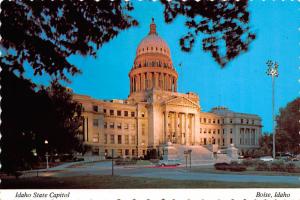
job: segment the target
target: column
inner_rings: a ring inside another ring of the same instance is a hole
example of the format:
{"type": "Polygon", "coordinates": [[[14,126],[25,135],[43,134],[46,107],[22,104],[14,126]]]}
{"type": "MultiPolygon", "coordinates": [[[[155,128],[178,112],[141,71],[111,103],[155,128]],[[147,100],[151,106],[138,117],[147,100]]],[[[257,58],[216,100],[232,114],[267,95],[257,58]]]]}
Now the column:
{"type": "Polygon", "coordinates": [[[196,143],[196,137],[195,139],[196,135],[196,120],[195,122],[196,118],[196,116],[197,115],[193,114],[193,119],[192,117],[193,123],[193,127],[192,125],[193,129],[193,133],[192,136],[193,134],[192,140],[192,144],[195,145],[196,143]]]}
{"type": "Polygon", "coordinates": [[[179,140],[178,139],[178,113],[175,112],[174,115],[175,113],[175,143],[177,144],[179,140]]]}
{"type": "Polygon", "coordinates": [[[183,137],[184,131],[184,121],[183,123],[184,118],[184,114],[182,112],[180,115],[180,127],[181,141],[182,146],[183,145],[185,141],[184,140],[184,135],[183,137]]]}
{"type": "Polygon", "coordinates": [[[140,90],[140,78],[138,74],[136,77],[137,81],[136,82],[137,87],[136,85],[136,91],[139,92],[140,90]]]}
{"type": "Polygon", "coordinates": [[[145,75],[146,74],[142,73],[141,78],[141,90],[144,91],[145,89],[145,75]]]}
{"type": "Polygon", "coordinates": [[[154,77],[155,75],[155,88],[158,88],[158,84],[159,80],[158,73],[156,71],[154,77]]]}
{"type": "Polygon", "coordinates": [[[152,72],[148,73],[149,77],[148,81],[149,79],[148,83],[149,81],[149,88],[151,89],[153,87],[153,83],[152,80],[153,82],[152,77],[152,73],[150,73],[152,72]]]}
{"type": "Polygon", "coordinates": [[[185,113],[185,145],[189,144],[188,143],[188,115],[189,114],[185,113]]]}
{"type": "Polygon", "coordinates": [[[165,121],[164,123],[165,131],[165,136],[164,139],[165,137],[164,142],[165,143],[169,142],[168,141],[168,131],[169,133],[168,126],[168,111],[165,111],[165,119],[164,117],[165,121]]]}

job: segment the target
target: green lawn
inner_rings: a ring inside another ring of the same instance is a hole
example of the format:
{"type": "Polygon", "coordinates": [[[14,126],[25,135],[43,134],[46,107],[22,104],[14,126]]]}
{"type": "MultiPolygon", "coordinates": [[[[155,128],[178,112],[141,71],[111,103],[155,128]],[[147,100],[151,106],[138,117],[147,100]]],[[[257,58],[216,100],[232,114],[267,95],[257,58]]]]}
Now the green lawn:
{"type": "Polygon", "coordinates": [[[266,183],[256,183],[228,182],[206,181],[184,181],[163,179],[145,178],[128,177],[103,175],[104,176],[89,176],[67,177],[60,178],[50,177],[34,177],[30,178],[10,179],[2,179],[2,184],[1,182],[0,188],[7,189],[31,189],[35,188],[44,189],[52,189],[56,188],[63,189],[78,189],[82,188],[99,189],[126,188],[130,189],[131,188],[273,188],[271,187],[280,188],[292,188],[299,187],[299,185],[288,184],[266,183]]]}

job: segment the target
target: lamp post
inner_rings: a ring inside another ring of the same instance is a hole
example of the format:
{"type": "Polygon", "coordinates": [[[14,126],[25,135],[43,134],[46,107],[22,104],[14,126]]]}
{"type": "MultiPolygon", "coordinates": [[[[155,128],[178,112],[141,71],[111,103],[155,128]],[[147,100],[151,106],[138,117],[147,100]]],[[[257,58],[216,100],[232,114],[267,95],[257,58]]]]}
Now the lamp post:
{"type": "Polygon", "coordinates": [[[275,101],[275,78],[278,77],[279,73],[278,72],[278,66],[279,66],[277,62],[273,63],[273,61],[269,60],[268,60],[266,64],[267,64],[268,68],[266,74],[267,72],[267,75],[272,77],[272,119],[273,137],[273,158],[275,159],[275,126],[275,113],[274,109],[275,101]]]}
{"type": "Polygon", "coordinates": [[[46,161],[46,168],[48,171],[49,167],[48,156],[48,147],[47,149],[48,145],[48,140],[45,140],[44,142],[46,146],[46,155],[45,153],[46,161]]]}

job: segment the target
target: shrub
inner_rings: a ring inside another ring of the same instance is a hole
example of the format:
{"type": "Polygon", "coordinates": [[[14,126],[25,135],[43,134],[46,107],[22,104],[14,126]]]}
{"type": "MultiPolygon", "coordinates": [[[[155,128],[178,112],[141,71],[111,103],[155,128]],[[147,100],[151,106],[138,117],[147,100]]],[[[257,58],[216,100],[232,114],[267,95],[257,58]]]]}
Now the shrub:
{"type": "Polygon", "coordinates": [[[285,166],[285,170],[288,172],[293,173],[291,172],[296,172],[296,165],[293,163],[287,163],[285,166]]]}
{"type": "Polygon", "coordinates": [[[214,166],[216,170],[222,170],[226,171],[228,169],[229,165],[228,163],[216,163],[214,166]]]}
{"type": "Polygon", "coordinates": [[[136,164],[137,160],[129,159],[118,159],[115,161],[115,165],[132,165],[136,164]]]}
{"type": "Polygon", "coordinates": [[[232,171],[238,172],[243,171],[245,171],[247,167],[245,165],[236,163],[231,163],[229,166],[229,170],[232,171]]]}
{"type": "Polygon", "coordinates": [[[240,171],[244,171],[246,170],[246,166],[242,164],[240,164],[236,162],[233,162],[229,164],[227,163],[217,163],[214,165],[216,170],[221,170],[225,171],[228,170],[237,172],[240,171]]]}
{"type": "Polygon", "coordinates": [[[261,161],[257,160],[244,160],[243,159],[242,164],[248,167],[251,166],[255,166],[261,161]]]}
{"type": "Polygon", "coordinates": [[[270,170],[273,171],[285,171],[285,166],[283,161],[275,161],[271,163],[270,170]]]}
{"type": "Polygon", "coordinates": [[[264,162],[265,161],[260,161],[259,163],[258,161],[255,169],[258,171],[268,171],[269,169],[268,163],[264,162]]]}

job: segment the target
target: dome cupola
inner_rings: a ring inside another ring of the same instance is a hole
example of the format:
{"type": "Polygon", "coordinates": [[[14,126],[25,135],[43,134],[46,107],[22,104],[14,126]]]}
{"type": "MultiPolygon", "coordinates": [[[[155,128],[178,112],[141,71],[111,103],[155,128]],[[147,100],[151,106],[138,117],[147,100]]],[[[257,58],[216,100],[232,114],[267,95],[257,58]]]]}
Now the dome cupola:
{"type": "Polygon", "coordinates": [[[158,34],[156,29],[156,25],[153,18],[150,27],[149,34],[142,40],[138,46],[135,59],[134,64],[129,74],[130,80],[130,94],[138,92],[143,92],[147,90],[153,88],[173,92],[177,92],[177,82],[178,76],[173,66],[171,58],[170,50],[167,44],[158,34]]]}

